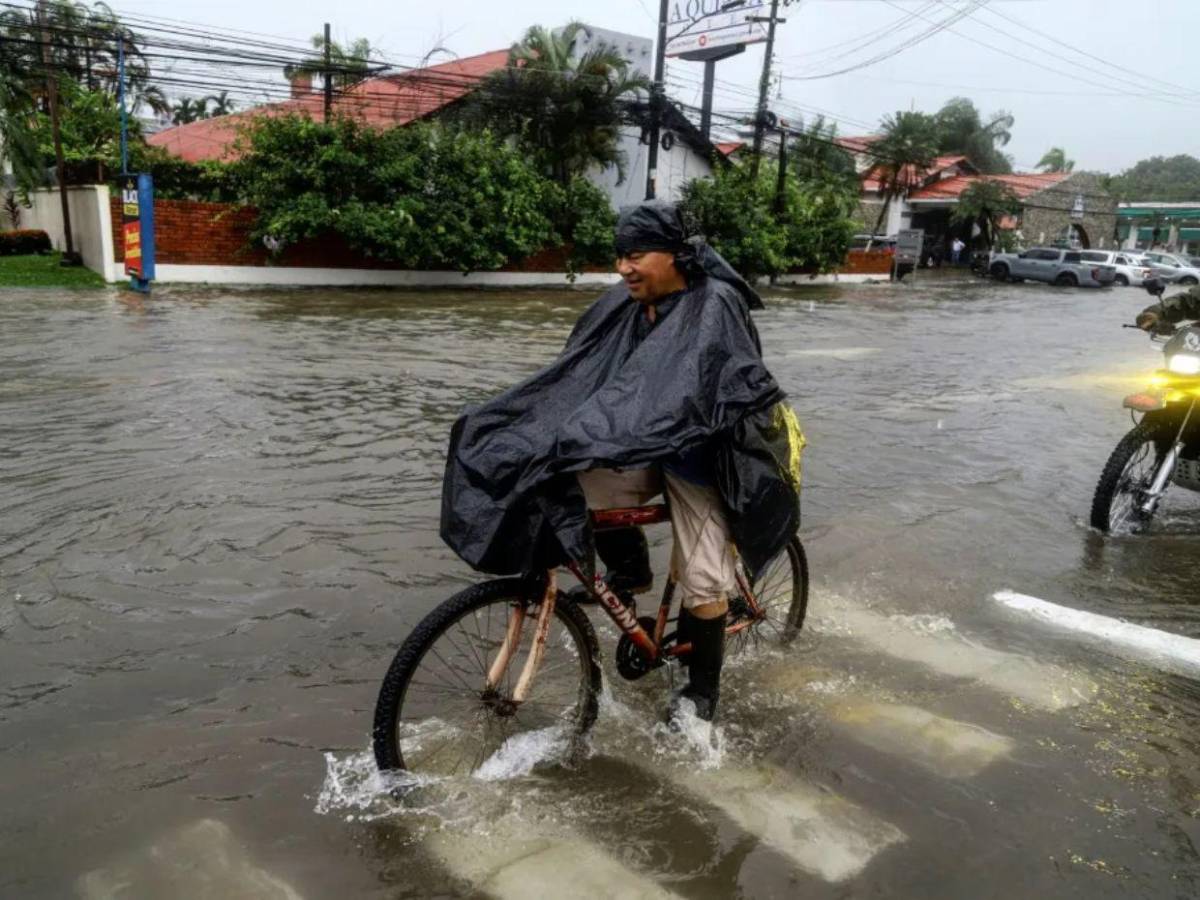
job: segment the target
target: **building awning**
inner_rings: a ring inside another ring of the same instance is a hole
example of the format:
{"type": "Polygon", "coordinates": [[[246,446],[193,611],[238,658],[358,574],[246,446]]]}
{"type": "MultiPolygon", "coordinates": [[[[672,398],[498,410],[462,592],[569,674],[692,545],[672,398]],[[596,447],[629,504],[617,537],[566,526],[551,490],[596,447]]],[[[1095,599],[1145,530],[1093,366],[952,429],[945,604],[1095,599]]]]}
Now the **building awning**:
{"type": "Polygon", "coordinates": [[[1141,208],[1118,208],[1117,212],[1118,218],[1151,218],[1157,216],[1164,220],[1171,219],[1183,219],[1200,218],[1200,208],[1188,208],[1170,209],[1147,207],[1141,208]]]}
{"type": "Polygon", "coordinates": [[[1200,228],[1194,227],[1179,228],[1179,239],[1188,241],[1200,240],[1200,228]]]}

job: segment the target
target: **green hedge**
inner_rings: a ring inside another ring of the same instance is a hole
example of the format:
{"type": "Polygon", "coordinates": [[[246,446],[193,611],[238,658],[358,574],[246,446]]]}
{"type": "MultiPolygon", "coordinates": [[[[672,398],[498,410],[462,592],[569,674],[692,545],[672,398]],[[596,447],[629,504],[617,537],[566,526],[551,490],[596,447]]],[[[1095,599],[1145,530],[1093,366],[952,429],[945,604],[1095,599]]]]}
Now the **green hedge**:
{"type": "Polygon", "coordinates": [[[49,235],[45,231],[39,230],[26,229],[0,232],[0,256],[12,256],[48,253],[53,249],[49,235]]]}

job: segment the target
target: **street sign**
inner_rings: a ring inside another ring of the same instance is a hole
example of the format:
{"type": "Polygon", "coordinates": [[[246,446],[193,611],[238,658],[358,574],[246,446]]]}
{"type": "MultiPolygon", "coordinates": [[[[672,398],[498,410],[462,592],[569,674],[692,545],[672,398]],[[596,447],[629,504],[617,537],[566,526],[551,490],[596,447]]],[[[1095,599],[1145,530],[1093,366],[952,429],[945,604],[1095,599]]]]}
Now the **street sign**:
{"type": "Polygon", "coordinates": [[[667,31],[666,56],[672,57],[734,45],[762,42],[767,39],[766,22],[752,22],[747,19],[764,17],[767,0],[749,0],[734,8],[722,12],[722,7],[729,5],[730,0],[675,0],[670,6],[667,31]]]}
{"type": "Polygon", "coordinates": [[[915,265],[919,263],[923,246],[923,230],[915,229],[898,231],[895,255],[895,262],[911,263],[915,265]]]}
{"type": "Polygon", "coordinates": [[[119,177],[122,215],[122,244],[124,251],[125,273],[130,276],[132,288],[148,293],[150,281],[155,278],[155,245],[153,211],[153,192],[152,177],[148,174],[135,175],[123,175],[119,177]]]}

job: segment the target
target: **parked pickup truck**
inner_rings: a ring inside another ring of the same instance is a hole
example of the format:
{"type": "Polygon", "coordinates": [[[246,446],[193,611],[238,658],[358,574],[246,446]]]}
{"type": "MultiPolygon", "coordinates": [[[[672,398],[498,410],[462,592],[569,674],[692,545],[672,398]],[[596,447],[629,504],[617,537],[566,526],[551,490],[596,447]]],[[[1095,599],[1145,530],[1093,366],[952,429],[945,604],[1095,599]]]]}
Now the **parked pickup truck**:
{"type": "Polygon", "coordinates": [[[1096,264],[1083,261],[1080,251],[1057,248],[1032,248],[1016,254],[994,252],[990,255],[988,272],[994,279],[1012,281],[1031,280],[1065,286],[1101,287],[1111,285],[1116,277],[1116,268],[1110,265],[1096,264]]]}

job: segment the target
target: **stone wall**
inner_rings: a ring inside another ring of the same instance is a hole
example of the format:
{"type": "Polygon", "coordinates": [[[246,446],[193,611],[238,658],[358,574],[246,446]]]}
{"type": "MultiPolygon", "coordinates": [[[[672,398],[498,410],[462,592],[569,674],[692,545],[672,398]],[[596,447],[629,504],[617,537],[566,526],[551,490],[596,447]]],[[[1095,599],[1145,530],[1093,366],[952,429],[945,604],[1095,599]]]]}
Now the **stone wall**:
{"type": "Polygon", "coordinates": [[[1089,173],[1077,173],[1053,186],[1027,198],[1020,229],[1023,247],[1049,245],[1062,235],[1068,225],[1078,226],[1082,232],[1080,236],[1084,246],[1099,249],[1116,247],[1115,235],[1117,202],[1102,186],[1099,176],[1089,173]],[[1071,213],[1080,195],[1083,201],[1083,217],[1077,218],[1071,213]]]}

